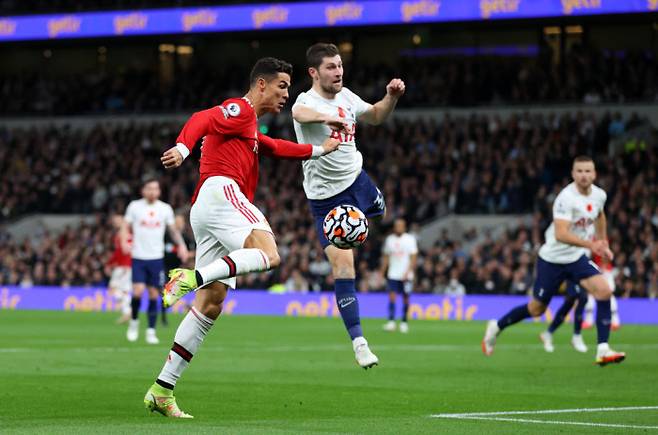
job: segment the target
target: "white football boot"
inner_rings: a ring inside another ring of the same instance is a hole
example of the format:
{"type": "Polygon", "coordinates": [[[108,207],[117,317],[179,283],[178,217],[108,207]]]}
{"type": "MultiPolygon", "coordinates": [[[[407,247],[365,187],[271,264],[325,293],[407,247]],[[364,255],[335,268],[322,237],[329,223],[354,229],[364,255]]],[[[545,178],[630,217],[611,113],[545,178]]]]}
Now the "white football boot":
{"type": "Polygon", "coordinates": [[[588,350],[588,348],[583,339],[582,335],[578,334],[579,335],[573,335],[572,340],[571,338],[571,343],[575,350],[582,353],[586,353],[588,350]]]}
{"type": "Polygon", "coordinates": [[[481,344],[483,353],[487,356],[491,356],[494,350],[497,336],[501,329],[498,327],[497,320],[490,320],[487,324],[485,335],[483,339],[481,344]]]}
{"type": "Polygon", "coordinates": [[[372,367],[378,364],[378,359],[376,355],[369,349],[367,341],[364,337],[358,337],[353,340],[353,349],[355,353],[355,357],[358,364],[361,368],[367,369],[372,367]]]}
{"type": "Polygon", "coordinates": [[[553,353],[555,349],[554,347],[552,334],[547,331],[543,331],[545,332],[540,333],[539,337],[543,344],[545,351],[549,353],[553,353]]]}
{"type": "Polygon", "coordinates": [[[400,332],[405,334],[409,332],[409,327],[407,322],[401,322],[399,328],[400,332]]]}
{"type": "Polygon", "coordinates": [[[394,332],[396,329],[396,323],[394,320],[390,320],[383,326],[383,330],[389,332],[394,332]]]}
{"type": "Polygon", "coordinates": [[[134,320],[130,319],[129,324],[126,336],[128,341],[131,342],[136,342],[139,336],[139,320],[134,320]]]}
{"type": "Polygon", "coordinates": [[[597,349],[597,353],[595,363],[601,366],[604,366],[611,363],[621,363],[625,359],[626,355],[624,352],[617,352],[609,348],[608,343],[599,343],[597,349]]]}
{"type": "Polygon", "coordinates": [[[146,334],[145,338],[147,343],[150,344],[159,344],[159,340],[156,335],[156,332],[154,328],[149,328],[146,330],[146,334]]]}

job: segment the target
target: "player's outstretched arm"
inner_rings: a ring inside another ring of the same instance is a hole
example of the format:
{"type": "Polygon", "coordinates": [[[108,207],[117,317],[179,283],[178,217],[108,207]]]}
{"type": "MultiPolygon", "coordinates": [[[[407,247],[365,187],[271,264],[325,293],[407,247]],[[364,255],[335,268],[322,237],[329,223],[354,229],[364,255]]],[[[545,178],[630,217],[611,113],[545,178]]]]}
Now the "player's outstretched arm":
{"type": "Polygon", "coordinates": [[[345,120],[320,113],[313,109],[302,104],[295,104],[292,109],[293,119],[301,124],[312,123],[322,123],[330,127],[331,129],[343,132],[347,132],[348,124],[345,120]]]}
{"type": "Polygon", "coordinates": [[[191,152],[198,141],[203,137],[209,134],[222,134],[232,136],[245,134],[245,129],[249,124],[249,116],[246,115],[245,110],[241,110],[239,104],[235,102],[228,105],[228,109],[223,106],[216,106],[212,108],[194,113],[185,124],[176,141],[176,146],[171,148],[165,152],[161,158],[162,164],[168,169],[180,166],[184,160],[191,152]]]}
{"type": "Polygon", "coordinates": [[[329,138],[320,146],[314,146],[310,144],[301,144],[281,139],[275,139],[260,133],[258,134],[259,148],[267,155],[273,157],[285,159],[306,160],[312,158],[317,158],[335,151],[338,147],[340,143],[338,140],[329,138]]]}
{"type": "Polygon", "coordinates": [[[399,99],[404,93],[406,88],[404,82],[400,78],[395,78],[389,82],[386,88],[386,95],[383,99],[372,105],[370,109],[365,112],[359,117],[359,121],[374,125],[378,125],[384,122],[390,115],[393,111],[399,99]]]}

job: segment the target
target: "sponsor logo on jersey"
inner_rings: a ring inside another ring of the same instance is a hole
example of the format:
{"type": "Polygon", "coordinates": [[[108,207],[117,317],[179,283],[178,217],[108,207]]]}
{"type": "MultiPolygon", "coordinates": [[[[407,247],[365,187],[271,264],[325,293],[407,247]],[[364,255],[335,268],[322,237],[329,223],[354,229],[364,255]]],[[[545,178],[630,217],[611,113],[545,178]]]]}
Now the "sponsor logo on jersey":
{"type": "Polygon", "coordinates": [[[241,111],[240,106],[236,103],[231,103],[227,105],[226,109],[228,113],[228,115],[232,117],[238,117],[241,111]]]}
{"type": "Polygon", "coordinates": [[[229,115],[229,114],[226,108],[220,105],[219,107],[225,119],[228,119],[229,115]]]}

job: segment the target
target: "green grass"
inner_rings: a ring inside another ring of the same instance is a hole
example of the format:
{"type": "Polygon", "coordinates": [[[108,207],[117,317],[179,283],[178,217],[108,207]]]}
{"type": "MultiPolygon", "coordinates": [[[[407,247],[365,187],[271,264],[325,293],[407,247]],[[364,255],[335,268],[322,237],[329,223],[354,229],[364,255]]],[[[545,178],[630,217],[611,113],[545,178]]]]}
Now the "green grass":
{"type": "MultiPolygon", "coordinates": [[[[431,414],[497,411],[658,405],[658,327],[626,325],[612,337],[613,347],[629,352],[624,364],[600,368],[593,365],[593,354],[579,355],[568,346],[570,324],[556,334],[556,353],[546,355],[538,342],[539,324],[526,323],[506,330],[493,357],[483,357],[479,344],[485,325],[475,322],[412,322],[410,335],[390,334],[381,331],[382,321],[368,319],[363,323],[372,348],[380,357],[381,365],[367,372],[357,367],[340,319],[227,316],[217,323],[176,388],[180,408],[196,416],[193,421],[173,421],[144,411],[141,398],[160,370],[180,317],[172,316],[170,328],[160,329],[161,346],[148,346],[141,341],[133,344],[125,342],[125,328],[114,325],[114,313],[22,312],[0,311],[0,433],[26,432],[55,433],[374,433],[607,433],[634,432],[628,428],[549,425],[514,422],[429,418],[431,414]]],[[[520,418],[649,426],[658,426],[658,409],[622,412],[525,415],[520,418]]],[[[585,341],[592,347],[596,336],[588,330],[585,341]]],[[[643,429],[648,433],[658,433],[656,429],[643,429]]]]}

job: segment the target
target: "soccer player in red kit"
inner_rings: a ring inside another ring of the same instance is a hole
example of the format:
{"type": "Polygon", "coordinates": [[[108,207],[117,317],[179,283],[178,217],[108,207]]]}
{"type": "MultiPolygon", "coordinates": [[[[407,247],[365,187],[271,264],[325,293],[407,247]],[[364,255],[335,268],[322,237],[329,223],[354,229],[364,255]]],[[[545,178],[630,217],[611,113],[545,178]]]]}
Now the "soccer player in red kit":
{"type": "Polygon", "coordinates": [[[336,150],[339,144],[338,140],[328,139],[321,145],[299,144],[266,136],[258,132],[257,117],[267,113],[279,113],[288,99],[292,68],[290,64],[274,58],[263,58],[256,62],[250,75],[250,89],[244,97],[228,99],[219,106],[196,113],[186,123],[177,140],[177,145],[164,153],[161,159],[166,168],[177,168],[189,154],[199,139],[203,138],[200,166],[200,178],[192,200],[190,219],[197,246],[195,270],[175,269],[170,272],[170,280],[165,287],[163,299],[165,305],[172,305],[186,293],[197,289],[193,305],[177,330],[172,348],[160,374],[145,396],[144,403],[148,409],[174,418],[192,418],[178,408],[173,392],[176,383],[222,310],[222,305],[229,288],[235,288],[235,276],[256,271],[265,271],[278,266],[280,261],[272,231],[264,215],[252,204],[258,180],[259,154],[282,158],[301,159],[316,158],[336,150]]]}
{"type": "MultiPolygon", "coordinates": [[[[131,271],[131,257],[129,247],[125,253],[121,243],[121,239],[119,232],[123,222],[123,216],[118,214],[112,217],[112,225],[117,231],[113,238],[113,242],[114,248],[111,256],[107,262],[107,267],[111,269],[111,273],[108,288],[109,292],[120,305],[122,314],[117,323],[121,324],[129,321],[131,317],[131,292],[132,288],[131,271]]],[[[129,238],[128,243],[132,243],[129,238]]]]}

